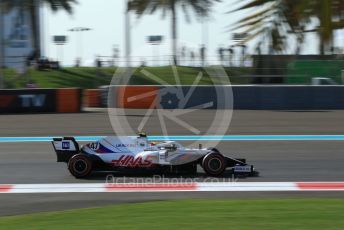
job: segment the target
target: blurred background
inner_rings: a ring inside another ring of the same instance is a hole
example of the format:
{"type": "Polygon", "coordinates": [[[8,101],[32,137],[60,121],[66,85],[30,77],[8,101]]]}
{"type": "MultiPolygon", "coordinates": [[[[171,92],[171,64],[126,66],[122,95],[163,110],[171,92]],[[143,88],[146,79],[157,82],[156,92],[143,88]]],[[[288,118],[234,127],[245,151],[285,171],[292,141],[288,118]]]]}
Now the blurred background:
{"type": "MultiPolygon", "coordinates": [[[[0,36],[1,40],[0,53],[1,63],[0,88],[42,87],[47,88],[75,87],[88,88],[96,88],[110,83],[112,75],[118,67],[146,67],[156,74],[168,79],[172,73],[168,66],[175,63],[180,69],[183,84],[191,84],[201,67],[220,65],[224,66],[232,84],[342,84],[344,76],[341,71],[344,67],[344,0],[321,1],[317,0],[286,1],[282,0],[256,0],[234,1],[203,0],[195,1],[123,0],[117,1],[93,0],[2,0],[1,5],[0,36]]],[[[132,84],[155,84],[139,74],[132,84]]]]}

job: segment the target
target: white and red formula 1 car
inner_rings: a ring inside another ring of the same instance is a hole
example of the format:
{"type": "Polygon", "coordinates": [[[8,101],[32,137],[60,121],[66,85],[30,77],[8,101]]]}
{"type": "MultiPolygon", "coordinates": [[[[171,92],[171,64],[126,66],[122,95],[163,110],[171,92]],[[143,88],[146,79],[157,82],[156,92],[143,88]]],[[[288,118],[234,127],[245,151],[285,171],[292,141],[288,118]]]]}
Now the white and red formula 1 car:
{"type": "Polygon", "coordinates": [[[109,137],[103,138],[96,142],[90,143],[80,147],[73,137],[55,138],[52,143],[57,155],[57,162],[68,162],[68,168],[71,174],[77,178],[84,178],[91,174],[92,171],[101,171],[150,170],[165,173],[185,173],[190,174],[197,173],[197,166],[200,165],[209,176],[221,176],[227,168],[231,169],[232,173],[250,176],[256,174],[252,165],[247,164],[245,159],[236,159],[225,156],[214,148],[202,148],[202,146],[196,149],[185,148],[181,144],[174,141],[150,142],[145,134],[141,134],[136,137],[129,136],[127,137],[109,137]]]}

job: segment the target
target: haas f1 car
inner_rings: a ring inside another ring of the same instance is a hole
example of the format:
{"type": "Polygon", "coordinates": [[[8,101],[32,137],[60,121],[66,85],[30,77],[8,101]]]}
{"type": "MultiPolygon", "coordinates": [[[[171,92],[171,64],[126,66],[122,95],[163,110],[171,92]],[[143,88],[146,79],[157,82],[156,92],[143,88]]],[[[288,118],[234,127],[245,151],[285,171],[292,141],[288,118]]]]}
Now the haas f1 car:
{"type": "Polygon", "coordinates": [[[236,159],[225,156],[214,148],[202,148],[202,146],[194,149],[186,148],[179,143],[172,141],[154,142],[150,142],[145,134],[141,134],[136,137],[129,136],[127,137],[109,137],[103,138],[96,142],[90,143],[80,147],[73,137],[55,138],[52,143],[57,155],[57,161],[67,163],[69,172],[77,178],[84,178],[90,175],[92,171],[118,171],[151,170],[155,172],[168,173],[182,173],[193,174],[197,173],[197,166],[200,165],[208,176],[221,176],[228,168],[235,174],[239,174],[247,176],[257,175],[252,165],[247,164],[245,159],[236,159]]]}

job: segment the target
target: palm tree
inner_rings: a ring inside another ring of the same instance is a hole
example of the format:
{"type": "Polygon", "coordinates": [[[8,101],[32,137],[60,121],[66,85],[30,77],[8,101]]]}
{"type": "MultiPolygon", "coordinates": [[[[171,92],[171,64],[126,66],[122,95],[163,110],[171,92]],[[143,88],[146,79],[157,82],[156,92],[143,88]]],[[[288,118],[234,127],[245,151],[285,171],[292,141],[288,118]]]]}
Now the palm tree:
{"type": "Polygon", "coordinates": [[[317,31],[320,41],[319,45],[320,54],[324,54],[326,49],[328,50],[329,48],[334,46],[333,39],[334,35],[334,31],[338,29],[344,28],[344,4],[343,0],[337,0],[315,1],[311,2],[310,0],[306,0],[308,1],[312,11],[313,15],[317,17],[319,22],[319,26],[310,32],[317,31]]]}
{"type": "Polygon", "coordinates": [[[301,20],[297,12],[298,7],[295,6],[295,0],[288,1],[280,0],[249,0],[247,3],[231,12],[240,11],[250,9],[255,9],[254,13],[247,16],[235,23],[235,27],[231,27],[232,30],[247,34],[246,38],[240,43],[245,43],[259,36],[263,41],[269,41],[273,51],[282,52],[287,41],[286,36],[287,32],[291,31],[299,36],[298,40],[303,40],[303,33],[299,33],[300,28],[302,28],[303,22],[306,20],[301,20]]]}
{"type": "Polygon", "coordinates": [[[282,44],[286,43],[286,34],[290,32],[296,35],[299,44],[303,42],[305,33],[310,32],[317,32],[320,42],[319,51],[320,55],[325,53],[325,48],[333,44],[333,34],[336,29],[344,28],[344,7],[343,0],[328,0],[324,1],[308,0],[248,0],[247,3],[233,11],[239,11],[247,9],[258,9],[258,11],[240,20],[234,29],[235,30],[244,28],[249,33],[248,40],[267,33],[271,38],[273,46],[274,47],[276,43],[278,48],[282,44]],[[306,29],[309,25],[313,23],[312,19],[317,19],[319,26],[313,29],[306,29]]]}
{"type": "Polygon", "coordinates": [[[163,11],[162,12],[164,18],[168,12],[171,14],[171,20],[172,42],[172,46],[173,60],[174,64],[177,64],[177,37],[178,39],[177,30],[177,8],[180,7],[184,12],[187,17],[188,22],[189,21],[188,12],[190,10],[194,12],[198,18],[207,18],[210,12],[212,7],[215,2],[219,2],[222,0],[131,0],[128,5],[128,10],[133,11],[140,17],[145,14],[152,14],[159,10],[163,11]]]}
{"type": "Polygon", "coordinates": [[[54,13],[55,12],[62,9],[68,12],[68,13],[72,13],[72,5],[78,2],[75,0],[2,0],[3,6],[6,11],[16,8],[22,10],[28,11],[30,15],[31,22],[31,27],[33,39],[32,38],[33,44],[32,43],[34,52],[33,58],[39,58],[41,54],[40,43],[40,39],[38,36],[39,26],[37,22],[38,20],[38,7],[44,4],[48,4],[54,13]]]}

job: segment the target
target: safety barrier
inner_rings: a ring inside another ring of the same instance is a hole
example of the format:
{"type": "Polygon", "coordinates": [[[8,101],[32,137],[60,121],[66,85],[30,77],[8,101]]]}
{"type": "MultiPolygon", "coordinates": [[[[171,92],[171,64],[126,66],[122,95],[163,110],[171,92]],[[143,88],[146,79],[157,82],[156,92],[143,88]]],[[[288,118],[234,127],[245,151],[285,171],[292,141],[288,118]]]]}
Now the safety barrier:
{"type": "MultiPolygon", "coordinates": [[[[180,108],[221,109],[232,109],[273,110],[311,110],[334,109],[344,109],[344,86],[311,86],[279,85],[274,86],[260,85],[236,85],[234,86],[182,86],[178,87],[172,86],[111,86],[104,88],[84,91],[84,98],[83,102],[85,107],[101,107],[120,108],[143,109],[153,108],[172,109],[180,108]]],[[[0,90],[0,113],[42,113],[47,112],[70,113],[76,113],[81,111],[82,100],[81,99],[81,89],[75,88],[68,88],[64,89],[31,89],[9,90],[0,90]]]]}
{"type": "Polygon", "coordinates": [[[159,87],[157,86],[121,86],[117,88],[117,106],[120,108],[143,109],[152,107],[153,109],[157,104],[158,95],[159,91],[159,87]]]}
{"type": "Polygon", "coordinates": [[[232,87],[234,98],[234,108],[237,109],[270,110],[316,110],[339,109],[344,109],[344,86],[313,86],[301,85],[297,86],[293,85],[269,86],[260,86],[252,85],[250,86],[234,86],[232,87]]]}
{"type": "Polygon", "coordinates": [[[232,109],[265,110],[303,110],[344,109],[344,86],[335,86],[285,85],[235,85],[233,86],[200,86],[194,87],[188,86],[184,86],[177,88],[174,86],[111,86],[108,88],[109,94],[108,106],[111,108],[140,108],[142,109],[153,108],[174,109],[179,108],[186,109],[191,108],[214,109],[232,109]],[[192,91],[188,99],[184,101],[190,91],[192,91]]]}
{"type": "Polygon", "coordinates": [[[102,90],[98,89],[85,89],[84,92],[83,96],[84,100],[83,102],[85,107],[102,107],[102,90]]]}
{"type": "Polygon", "coordinates": [[[218,86],[199,86],[195,87],[189,86],[182,86],[178,87],[170,86],[166,87],[162,86],[110,86],[108,89],[108,106],[111,108],[119,108],[142,109],[154,108],[163,109],[190,108],[212,109],[217,108],[222,109],[231,108],[232,100],[224,100],[224,98],[230,98],[231,92],[228,87],[218,86]]]}
{"type": "Polygon", "coordinates": [[[0,90],[0,113],[47,113],[51,112],[64,113],[76,113],[81,111],[81,89],[75,88],[68,88],[64,89],[30,89],[8,90],[0,90]]]}

